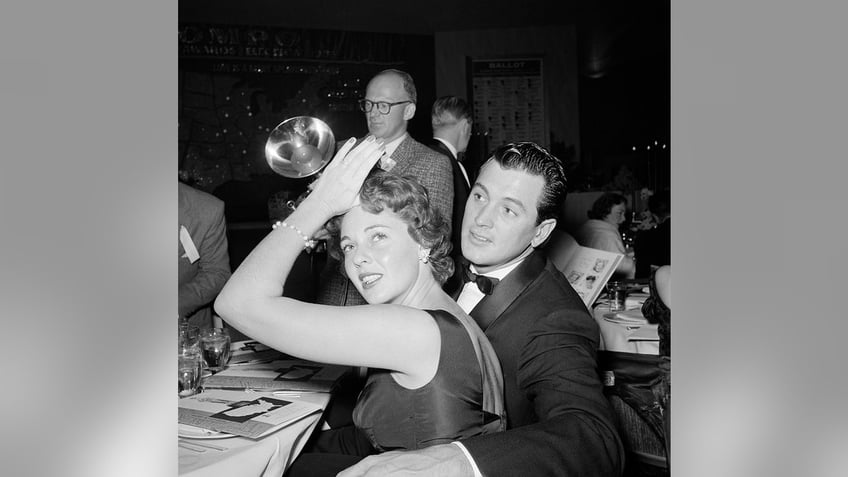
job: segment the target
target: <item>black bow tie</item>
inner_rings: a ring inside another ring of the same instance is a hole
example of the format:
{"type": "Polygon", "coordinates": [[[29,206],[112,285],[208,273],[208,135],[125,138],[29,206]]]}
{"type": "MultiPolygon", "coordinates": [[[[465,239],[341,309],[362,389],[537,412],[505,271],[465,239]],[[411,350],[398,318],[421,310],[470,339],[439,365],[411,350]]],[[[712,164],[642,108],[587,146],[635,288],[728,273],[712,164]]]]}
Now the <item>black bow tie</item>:
{"type": "Polygon", "coordinates": [[[490,295],[494,287],[499,281],[498,279],[476,274],[471,271],[469,267],[465,266],[463,269],[462,279],[463,277],[463,283],[475,282],[479,290],[486,295],[490,295]]]}

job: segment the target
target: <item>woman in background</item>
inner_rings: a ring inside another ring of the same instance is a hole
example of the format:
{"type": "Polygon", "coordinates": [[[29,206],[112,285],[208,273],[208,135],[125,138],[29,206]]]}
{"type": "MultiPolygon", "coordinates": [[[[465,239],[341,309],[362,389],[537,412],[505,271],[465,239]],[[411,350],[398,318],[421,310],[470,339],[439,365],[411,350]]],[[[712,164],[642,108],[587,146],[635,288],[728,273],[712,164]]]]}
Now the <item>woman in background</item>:
{"type": "Polygon", "coordinates": [[[609,192],[602,194],[594,203],[592,207],[587,213],[589,220],[582,225],[575,235],[575,239],[582,245],[588,247],[623,254],[624,257],[616,269],[616,274],[622,275],[626,278],[633,278],[635,274],[635,261],[633,252],[626,249],[623,242],[618,226],[626,220],[626,199],[620,194],[609,192]]]}

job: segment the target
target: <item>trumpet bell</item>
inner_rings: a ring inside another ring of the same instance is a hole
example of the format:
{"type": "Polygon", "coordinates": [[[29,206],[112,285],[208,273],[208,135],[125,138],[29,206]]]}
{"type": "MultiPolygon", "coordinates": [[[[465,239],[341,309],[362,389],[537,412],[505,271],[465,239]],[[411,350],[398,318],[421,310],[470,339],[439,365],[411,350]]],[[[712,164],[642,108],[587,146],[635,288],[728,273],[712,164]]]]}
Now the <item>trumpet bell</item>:
{"type": "Polygon", "coordinates": [[[291,178],[301,178],[310,176],[320,171],[332,158],[335,147],[335,138],[329,126],[321,120],[313,117],[305,116],[297,116],[285,120],[275,127],[266,141],[265,150],[266,161],[274,172],[280,175],[291,178]]]}

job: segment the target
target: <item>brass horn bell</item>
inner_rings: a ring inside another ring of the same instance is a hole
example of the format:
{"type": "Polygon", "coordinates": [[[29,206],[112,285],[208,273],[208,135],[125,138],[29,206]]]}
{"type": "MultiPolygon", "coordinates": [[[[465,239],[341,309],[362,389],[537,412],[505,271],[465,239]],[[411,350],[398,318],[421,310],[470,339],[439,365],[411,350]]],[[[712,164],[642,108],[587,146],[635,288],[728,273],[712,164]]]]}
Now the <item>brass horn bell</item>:
{"type": "Polygon", "coordinates": [[[285,120],[276,126],[267,139],[265,147],[266,160],[273,171],[280,175],[291,178],[301,178],[310,176],[318,172],[332,160],[335,147],[335,138],[329,126],[321,120],[311,116],[297,116],[285,120]]]}

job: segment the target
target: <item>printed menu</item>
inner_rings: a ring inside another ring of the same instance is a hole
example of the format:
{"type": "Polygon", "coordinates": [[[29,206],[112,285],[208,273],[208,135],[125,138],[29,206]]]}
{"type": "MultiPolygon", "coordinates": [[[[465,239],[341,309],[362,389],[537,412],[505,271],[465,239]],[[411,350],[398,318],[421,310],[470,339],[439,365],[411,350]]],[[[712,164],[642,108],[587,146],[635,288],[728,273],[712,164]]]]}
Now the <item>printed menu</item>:
{"type": "Polygon", "coordinates": [[[179,400],[178,423],[255,439],[263,436],[314,413],[319,412],[323,409],[316,404],[287,398],[282,398],[269,393],[260,393],[242,390],[229,390],[213,389],[179,400]]]}
{"type": "Polygon", "coordinates": [[[257,341],[241,341],[232,343],[231,348],[231,356],[228,362],[230,366],[256,363],[263,362],[269,362],[275,360],[290,358],[286,355],[257,341]]]}
{"type": "Polygon", "coordinates": [[[249,389],[265,391],[280,390],[322,392],[330,392],[341,377],[352,368],[348,366],[332,365],[301,360],[287,360],[283,359],[266,362],[261,362],[228,367],[224,370],[204,379],[203,384],[204,389],[249,389]]]}
{"type": "Polygon", "coordinates": [[[623,258],[623,254],[576,245],[577,250],[570,258],[568,262],[561,270],[571,285],[583,300],[585,305],[590,309],[623,258]]]}

